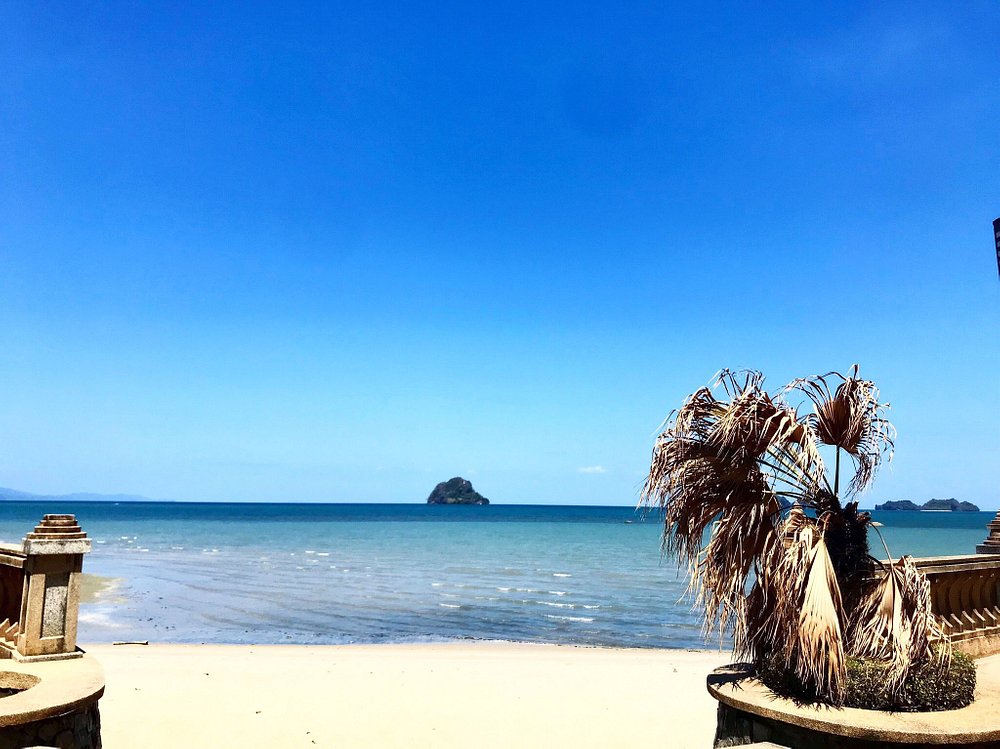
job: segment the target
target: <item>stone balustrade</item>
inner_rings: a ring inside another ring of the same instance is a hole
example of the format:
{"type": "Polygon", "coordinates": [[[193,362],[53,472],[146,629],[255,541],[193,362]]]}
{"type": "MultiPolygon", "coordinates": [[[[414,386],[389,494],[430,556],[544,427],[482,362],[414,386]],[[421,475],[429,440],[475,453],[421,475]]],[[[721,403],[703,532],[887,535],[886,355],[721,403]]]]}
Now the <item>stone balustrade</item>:
{"type": "Polygon", "coordinates": [[[914,564],[928,578],[931,588],[932,608],[951,640],[955,649],[976,657],[988,655],[1000,652],[1000,555],[973,554],[969,555],[920,558],[913,559],[914,564]]]}

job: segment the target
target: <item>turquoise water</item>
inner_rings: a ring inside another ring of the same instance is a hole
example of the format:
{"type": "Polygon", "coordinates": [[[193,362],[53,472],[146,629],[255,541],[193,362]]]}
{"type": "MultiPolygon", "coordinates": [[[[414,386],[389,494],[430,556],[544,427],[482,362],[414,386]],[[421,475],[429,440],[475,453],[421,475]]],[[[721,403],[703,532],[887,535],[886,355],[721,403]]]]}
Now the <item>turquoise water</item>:
{"type": "MultiPolygon", "coordinates": [[[[81,607],[80,642],[144,639],[161,642],[324,643],[442,641],[467,638],[645,647],[703,647],[699,619],[684,596],[685,581],[673,561],[659,555],[660,524],[626,507],[359,505],[48,502],[3,502],[0,517],[0,539],[16,542],[47,512],[74,512],[95,543],[84,570],[122,580],[114,595],[81,607]]],[[[994,513],[937,513],[875,512],[892,553],[919,556],[972,553],[994,513]]],[[[872,537],[872,552],[881,557],[879,541],[872,537]]]]}

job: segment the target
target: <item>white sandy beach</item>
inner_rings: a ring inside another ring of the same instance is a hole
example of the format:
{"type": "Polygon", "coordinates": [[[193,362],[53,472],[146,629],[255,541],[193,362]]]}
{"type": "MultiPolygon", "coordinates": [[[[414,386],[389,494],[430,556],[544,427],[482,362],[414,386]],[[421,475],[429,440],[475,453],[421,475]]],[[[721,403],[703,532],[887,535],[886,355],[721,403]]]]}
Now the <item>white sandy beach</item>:
{"type": "Polygon", "coordinates": [[[105,668],[107,687],[100,704],[105,749],[197,747],[432,747],[436,748],[585,747],[710,747],[715,727],[715,704],[705,690],[705,676],[711,669],[730,660],[727,652],[607,649],[566,646],[494,643],[442,645],[292,646],[167,645],[86,647],[105,668]]]}

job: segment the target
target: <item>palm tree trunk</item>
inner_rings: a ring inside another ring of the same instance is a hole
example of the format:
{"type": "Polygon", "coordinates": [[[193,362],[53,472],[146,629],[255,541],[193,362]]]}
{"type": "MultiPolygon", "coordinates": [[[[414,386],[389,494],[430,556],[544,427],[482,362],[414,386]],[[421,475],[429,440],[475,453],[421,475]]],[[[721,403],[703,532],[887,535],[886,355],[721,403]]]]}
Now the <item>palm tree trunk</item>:
{"type": "Polygon", "coordinates": [[[836,452],[835,475],[834,493],[839,501],[839,489],[840,467],[840,459],[841,449],[838,445],[836,452]]]}

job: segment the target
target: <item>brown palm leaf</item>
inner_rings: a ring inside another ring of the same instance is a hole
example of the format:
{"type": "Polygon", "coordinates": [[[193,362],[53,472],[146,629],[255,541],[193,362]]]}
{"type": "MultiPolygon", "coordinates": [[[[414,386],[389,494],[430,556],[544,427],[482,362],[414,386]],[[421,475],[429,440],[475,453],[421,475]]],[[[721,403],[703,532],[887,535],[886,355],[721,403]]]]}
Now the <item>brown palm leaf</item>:
{"type": "Polygon", "coordinates": [[[787,583],[795,576],[788,567],[790,562],[787,558],[799,531],[806,525],[814,522],[806,516],[798,505],[792,507],[786,518],[769,538],[766,546],[756,566],[754,583],[747,599],[745,625],[734,630],[734,654],[758,664],[777,653],[787,660],[785,648],[792,639],[798,624],[797,610],[798,596],[790,591],[787,583]]]}
{"type": "Polygon", "coordinates": [[[785,662],[796,674],[801,682],[819,696],[835,704],[843,704],[846,691],[846,660],[842,631],[843,610],[840,590],[829,554],[821,533],[809,523],[797,532],[787,551],[783,572],[785,589],[783,619],[788,630],[788,637],[785,647],[785,662]]]}
{"type": "Polygon", "coordinates": [[[854,656],[878,659],[888,663],[888,685],[893,694],[900,691],[912,667],[937,659],[945,666],[950,659],[950,642],[932,612],[929,582],[908,557],[904,557],[895,564],[886,565],[882,579],[874,583],[852,612],[848,643],[849,652],[854,656]]]}
{"type": "Polygon", "coordinates": [[[859,367],[855,364],[847,377],[834,371],[824,375],[795,380],[788,387],[804,393],[814,404],[814,413],[807,418],[807,422],[819,443],[834,446],[847,452],[855,461],[856,471],[849,488],[851,494],[859,492],[869,486],[884,456],[891,460],[894,443],[895,429],[883,415],[890,405],[879,402],[879,392],[873,382],[859,378],[859,367]],[[831,390],[830,380],[840,380],[835,390],[831,390]]]}
{"type": "Polygon", "coordinates": [[[691,585],[705,611],[707,629],[744,628],[747,581],[780,520],[780,496],[796,498],[815,494],[823,465],[810,432],[796,418],[794,410],[774,400],[762,388],[763,378],[758,372],[735,373],[723,371],[711,388],[698,389],[668,420],[654,447],[650,470],[642,491],[642,502],[660,507],[665,516],[663,550],[676,554],[688,566],[691,585]],[[717,399],[714,391],[721,388],[729,400],[717,399]],[[711,526],[710,541],[703,547],[703,538],[711,526]]]}

